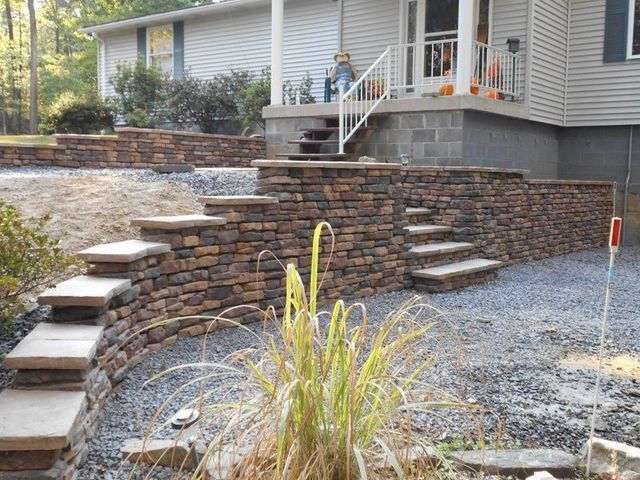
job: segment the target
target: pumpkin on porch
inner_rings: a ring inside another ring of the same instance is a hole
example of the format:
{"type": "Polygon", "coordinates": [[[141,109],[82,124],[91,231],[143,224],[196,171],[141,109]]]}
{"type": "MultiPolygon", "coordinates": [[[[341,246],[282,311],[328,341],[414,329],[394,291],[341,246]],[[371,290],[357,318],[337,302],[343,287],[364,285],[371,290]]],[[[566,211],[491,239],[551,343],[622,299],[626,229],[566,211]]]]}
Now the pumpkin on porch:
{"type": "Polygon", "coordinates": [[[450,96],[454,95],[454,90],[455,92],[454,85],[452,84],[445,84],[440,86],[439,90],[439,94],[443,96],[450,96]]]}
{"type": "Polygon", "coordinates": [[[503,99],[503,95],[499,92],[496,90],[488,90],[485,95],[487,99],[488,98],[496,100],[500,100],[503,99]]]}
{"type": "Polygon", "coordinates": [[[480,79],[476,77],[473,77],[471,81],[470,93],[473,95],[478,95],[480,90],[478,85],[480,84],[480,79]]]}

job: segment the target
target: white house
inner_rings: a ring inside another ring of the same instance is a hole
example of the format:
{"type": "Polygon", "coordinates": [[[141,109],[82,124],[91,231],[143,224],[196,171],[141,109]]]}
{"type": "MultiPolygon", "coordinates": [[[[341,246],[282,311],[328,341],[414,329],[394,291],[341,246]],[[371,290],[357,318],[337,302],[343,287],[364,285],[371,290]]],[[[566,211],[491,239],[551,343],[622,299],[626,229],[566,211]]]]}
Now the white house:
{"type": "MultiPolygon", "coordinates": [[[[222,2],[112,22],[85,28],[81,32],[90,33],[98,42],[98,81],[100,92],[107,97],[113,93],[110,81],[118,64],[123,62],[134,63],[139,55],[171,75],[176,77],[187,69],[194,76],[207,78],[230,69],[246,69],[259,74],[263,68],[271,64],[271,6],[268,0],[230,0],[222,2]]],[[[285,79],[297,84],[307,72],[315,79],[314,94],[322,99],[326,69],[331,67],[338,44],[338,2],[330,0],[297,0],[288,2],[284,17],[284,57],[285,79]]]]}
{"type": "MultiPolygon", "coordinates": [[[[366,154],[384,161],[408,160],[422,165],[473,165],[529,169],[537,177],[617,180],[627,193],[640,190],[640,132],[633,132],[640,119],[640,0],[232,0],[106,24],[87,28],[98,39],[100,92],[110,94],[108,79],[119,61],[134,61],[138,54],[176,76],[188,68],[194,75],[205,77],[232,67],[258,70],[271,64],[274,78],[271,106],[265,109],[269,155],[300,159],[341,159],[366,154]],[[280,78],[296,83],[307,72],[315,79],[315,96],[322,102],[324,77],[336,51],[348,51],[361,75],[357,85],[342,99],[334,97],[332,103],[294,106],[281,105],[280,78]]],[[[635,200],[627,200],[631,209],[635,200]]]]}

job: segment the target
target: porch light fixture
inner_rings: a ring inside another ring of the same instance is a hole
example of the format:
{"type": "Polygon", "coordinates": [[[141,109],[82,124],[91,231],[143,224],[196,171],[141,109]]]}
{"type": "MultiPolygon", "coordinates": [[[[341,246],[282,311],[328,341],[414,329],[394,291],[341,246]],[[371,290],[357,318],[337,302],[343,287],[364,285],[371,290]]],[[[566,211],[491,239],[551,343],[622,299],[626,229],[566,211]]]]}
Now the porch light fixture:
{"type": "Polygon", "coordinates": [[[507,41],[509,52],[514,54],[519,52],[520,50],[520,39],[518,38],[508,38],[507,41]]]}

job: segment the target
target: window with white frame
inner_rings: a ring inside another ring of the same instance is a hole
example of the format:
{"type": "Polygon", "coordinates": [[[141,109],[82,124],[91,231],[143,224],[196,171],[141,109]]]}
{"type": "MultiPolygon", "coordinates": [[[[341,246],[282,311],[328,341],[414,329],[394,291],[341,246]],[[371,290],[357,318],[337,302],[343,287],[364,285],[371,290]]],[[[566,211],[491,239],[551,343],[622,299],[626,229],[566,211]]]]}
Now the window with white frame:
{"type": "Polygon", "coordinates": [[[629,46],[628,51],[630,57],[640,57],[640,0],[630,0],[630,4],[629,35],[629,46]]]}
{"type": "Polygon", "coordinates": [[[148,29],[147,49],[148,65],[153,66],[157,68],[164,73],[173,76],[174,60],[173,29],[172,25],[164,25],[162,26],[152,27],[148,29]]]}

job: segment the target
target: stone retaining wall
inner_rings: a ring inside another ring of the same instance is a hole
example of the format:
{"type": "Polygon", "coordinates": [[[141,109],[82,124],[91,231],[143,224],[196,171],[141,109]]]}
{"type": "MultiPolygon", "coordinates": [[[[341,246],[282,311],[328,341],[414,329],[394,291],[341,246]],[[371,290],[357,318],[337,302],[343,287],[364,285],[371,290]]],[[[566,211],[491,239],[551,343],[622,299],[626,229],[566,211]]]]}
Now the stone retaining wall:
{"type": "MultiPolygon", "coordinates": [[[[244,305],[263,308],[275,304],[282,295],[284,276],[279,263],[266,254],[258,267],[258,253],[269,250],[284,263],[295,262],[304,276],[308,274],[311,233],[319,221],[328,221],[335,230],[335,251],[321,294],[324,299],[354,296],[362,297],[412,286],[411,272],[418,262],[408,251],[414,245],[402,229],[409,224],[404,214],[406,207],[425,207],[431,209],[433,223],[454,226],[454,240],[474,243],[480,256],[514,263],[603,246],[607,239],[610,186],[605,183],[537,181],[524,181],[520,172],[494,169],[419,168],[403,169],[396,165],[358,166],[336,163],[318,169],[306,162],[280,162],[258,161],[257,198],[204,198],[205,214],[227,220],[222,225],[194,225],[172,229],[149,222],[140,221],[142,240],[170,244],[172,251],[126,263],[96,263],[89,274],[131,279],[133,288],[113,300],[107,311],[54,309],[54,321],[68,321],[84,315],[107,327],[100,354],[108,376],[117,384],[138,357],[176,340],[177,335],[201,335],[210,326],[198,319],[184,319],[152,330],[140,336],[123,349],[118,348],[127,337],[157,321],[206,313],[216,315],[229,308],[244,305]]],[[[248,321],[257,319],[255,311],[236,309],[227,316],[248,321]]]]}
{"type": "MultiPolygon", "coordinates": [[[[84,436],[73,449],[73,461],[61,456],[60,472],[69,472],[84,458],[75,451],[87,452],[83,443],[90,437],[98,411],[111,387],[124,379],[129,370],[165,345],[175,343],[180,336],[194,336],[232,325],[228,320],[246,322],[260,319],[259,309],[281,304],[285,277],[280,264],[267,251],[284,263],[296,263],[306,283],[309,273],[312,231],[319,222],[328,221],[335,230],[334,256],[321,289],[321,300],[358,296],[363,297],[413,286],[412,272],[420,261],[409,251],[413,245],[407,230],[406,207],[430,208],[433,223],[453,226],[455,240],[473,242],[480,254],[512,263],[605,245],[611,204],[610,185],[603,183],[545,181],[524,181],[521,172],[495,169],[442,168],[426,167],[404,169],[398,165],[382,164],[291,162],[262,160],[252,164],[259,168],[256,197],[204,197],[206,216],[162,217],[133,220],[140,227],[142,240],[97,247],[84,251],[81,256],[93,265],[87,277],[79,277],[56,297],[55,289],[40,296],[41,302],[53,305],[51,320],[56,323],[97,325],[103,328],[91,365],[91,381],[79,387],[86,393],[90,413],[83,413],[84,436]],[[96,294],[96,282],[118,285],[114,289],[96,294]],[[93,292],[91,296],[82,297],[83,292],[93,292]]],[[[32,388],[64,389],[69,377],[64,371],[45,375],[19,373],[18,380],[32,388]]],[[[330,244],[328,236],[324,238],[321,271],[325,268],[330,244]]],[[[9,461],[18,454],[7,453],[9,461]]]]}
{"type": "Polygon", "coordinates": [[[527,261],[603,246],[607,240],[609,224],[607,220],[612,212],[611,186],[609,182],[561,181],[553,180],[523,180],[524,171],[486,168],[456,168],[414,167],[404,170],[402,189],[406,195],[408,206],[430,208],[433,222],[453,226],[455,241],[472,242],[482,256],[507,262],[527,261]]]}
{"type": "Polygon", "coordinates": [[[248,168],[252,159],[264,157],[266,148],[264,139],[161,130],[124,128],[117,130],[117,136],[99,135],[55,135],[57,145],[30,145],[0,144],[0,166],[52,166],[78,168],[149,168],[155,165],[170,164],[189,164],[198,167],[227,168],[231,167],[248,168]]]}

